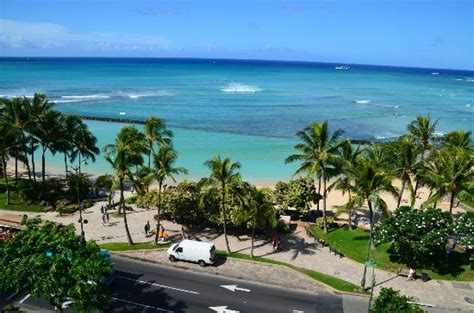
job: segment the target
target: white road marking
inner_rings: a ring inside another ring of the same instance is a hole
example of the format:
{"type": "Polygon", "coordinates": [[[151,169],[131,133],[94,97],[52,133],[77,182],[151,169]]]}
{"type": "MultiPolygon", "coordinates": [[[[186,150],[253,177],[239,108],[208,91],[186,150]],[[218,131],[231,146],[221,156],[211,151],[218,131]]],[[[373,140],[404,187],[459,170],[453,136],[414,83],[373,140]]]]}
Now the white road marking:
{"type": "Polygon", "coordinates": [[[235,292],[237,290],[246,292],[250,292],[252,290],[238,287],[238,285],[222,285],[220,286],[233,292],[235,292]]]}
{"type": "Polygon", "coordinates": [[[240,313],[240,311],[233,310],[229,309],[227,309],[227,306],[216,306],[214,307],[210,307],[208,308],[216,312],[221,313],[240,313]]]}
{"type": "Polygon", "coordinates": [[[167,310],[162,308],[156,307],[151,306],[135,302],[123,299],[113,297],[111,298],[117,301],[122,302],[139,306],[146,308],[149,308],[154,309],[158,311],[165,312],[172,312],[174,311],[167,310]]]}
{"type": "Polygon", "coordinates": [[[18,302],[21,304],[28,299],[31,295],[32,294],[27,294],[23,299],[18,302]]]}
{"type": "Polygon", "coordinates": [[[117,276],[117,277],[122,279],[149,285],[157,287],[160,287],[170,289],[187,293],[199,295],[199,292],[183,289],[169,286],[153,283],[137,280],[122,276],[117,276]]]}

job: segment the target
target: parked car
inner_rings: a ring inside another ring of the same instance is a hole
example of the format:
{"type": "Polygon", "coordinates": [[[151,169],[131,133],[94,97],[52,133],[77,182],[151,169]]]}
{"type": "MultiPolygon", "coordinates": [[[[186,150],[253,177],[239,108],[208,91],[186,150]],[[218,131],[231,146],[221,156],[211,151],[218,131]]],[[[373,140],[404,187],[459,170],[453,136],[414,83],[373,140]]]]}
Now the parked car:
{"type": "Polygon", "coordinates": [[[198,263],[202,267],[213,264],[215,260],[215,247],[213,243],[209,242],[204,242],[192,240],[184,240],[179,243],[173,244],[167,251],[168,257],[170,261],[174,262],[179,260],[198,263]]]}

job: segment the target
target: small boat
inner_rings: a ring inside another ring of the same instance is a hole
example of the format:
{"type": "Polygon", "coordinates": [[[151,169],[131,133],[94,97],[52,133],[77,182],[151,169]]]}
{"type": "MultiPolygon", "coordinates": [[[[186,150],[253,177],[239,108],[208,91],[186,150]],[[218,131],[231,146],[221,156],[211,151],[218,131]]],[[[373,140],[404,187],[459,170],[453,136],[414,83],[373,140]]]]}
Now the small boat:
{"type": "Polygon", "coordinates": [[[350,67],[345,65],[338,65],[340,66],[336,66],[335,69],[338,70],[346,70],[350,69],[350,67]]]}
{"type": "Polygon", "coordinates": [[[126,112],[119,112],[119,115],[126,115],[126,112]]]}

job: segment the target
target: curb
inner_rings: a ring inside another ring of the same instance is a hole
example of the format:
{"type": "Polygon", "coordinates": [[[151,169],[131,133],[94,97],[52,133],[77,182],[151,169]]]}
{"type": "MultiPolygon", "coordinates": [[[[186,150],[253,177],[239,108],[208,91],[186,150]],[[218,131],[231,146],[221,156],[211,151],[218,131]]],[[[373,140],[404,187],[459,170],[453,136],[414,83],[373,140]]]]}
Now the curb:
{"type": "MultiPolygon", "coordinates": [[[[320,281],[310,277],[303,273],[298,270],[299,269],[306,270],[303,268],[294,267],[291,265],[287,266],[285,265],[268,263],[250,260],[247,260],[225,256],[231,259],[238,262],[245,262],[263,266],[278,267],[282,267],[289,270],[294,271],[306,279],[318,285],[324,286],[329,289],[334,293],[338,295],[346,295],[363,297],[367,298],[368,295],[360,293],[342,291],[335,288],[320,281]]],[[[128,255],[123,253],[127,253],[139,252],[139,250],[129,250],[125,251],[110,251],[110,253],[129,258],[159,265],[182,270],[188,270],[197,273],[201,274],[205,274],[213,276],[222,276],[237,279],[243,280],[243,278],[237,276],[218,273],[208,273],[194,270],[190,267],[174,265],[159,263],[143,258],[128,255]]],[[[152,249],[143,250],[144,252],[151,251],[155,251],[152,249]]],[[[298,289],[306,292],[310,292],[308,290],[304,289],[298,289]]],[[[289,287],[282,285],[278,285],[284,288],[288,288],[289,287]]],[[[268,283],[262,283],[264,284],[268,285],[268,283]]],[[[257,281],[252,281],[255,282],[261,283],[257,281]]]]}

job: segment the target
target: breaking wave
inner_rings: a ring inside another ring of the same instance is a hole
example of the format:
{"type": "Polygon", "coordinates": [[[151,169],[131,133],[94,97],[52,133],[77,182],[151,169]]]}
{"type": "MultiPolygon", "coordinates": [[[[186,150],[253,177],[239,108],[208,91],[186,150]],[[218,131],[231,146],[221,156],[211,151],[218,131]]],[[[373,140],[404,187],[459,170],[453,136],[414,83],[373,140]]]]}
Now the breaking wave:
{"type": "Polygon", "coordinates": [[[263,90],[260,87],[256,86],[247,85],[238,83],[232,83],[221,89],[222,92],[229,93],[253,93],[258,92],[263,90]]]}

